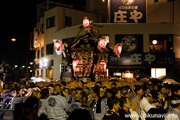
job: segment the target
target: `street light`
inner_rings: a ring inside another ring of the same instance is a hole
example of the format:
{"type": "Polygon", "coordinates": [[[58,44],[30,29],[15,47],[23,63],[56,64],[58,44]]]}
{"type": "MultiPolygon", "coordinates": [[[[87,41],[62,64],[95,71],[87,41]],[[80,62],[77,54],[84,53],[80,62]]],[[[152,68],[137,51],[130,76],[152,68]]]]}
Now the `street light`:
{"type": "Polygon", "coordinates": [[[153,40],[152,43],[154,45],[158,44],[157,43],[157,40],[153,40]]]}
{"type": "Polygon", "coordinates": [[[14,38],[12,38],[11,41],[14,42],[17,40],[14,38]]]}
{"type": "Polygon", "coordinates": [[[152,40],[153,48],[153,51],[155,51],[155,47],[154,47],[157,43],[157,40],[152,40]]]}

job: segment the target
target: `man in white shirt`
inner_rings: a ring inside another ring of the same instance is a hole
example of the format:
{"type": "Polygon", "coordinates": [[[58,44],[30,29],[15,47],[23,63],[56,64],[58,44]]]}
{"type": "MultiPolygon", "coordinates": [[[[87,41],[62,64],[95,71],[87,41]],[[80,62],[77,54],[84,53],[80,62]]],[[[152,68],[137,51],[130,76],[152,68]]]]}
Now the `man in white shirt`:
{"type": "Polygon", "coordinates": [[[141,116],[140,115],[141,119],[141,120],[145,120],[146,119],[146,115],[150,109],[155,108],[156,108],[156,106],[160,104],[156,103],[153,103],[154,101],[158,99],[158,93],[156,93],[156,92],[152,90],[153,91],[149,91],[151,92],[147,95],[149,96],[143,97],[143,98],[140,102],[141,116]]]}
{"type": "Polygon", "coordinates": [[[47,115],[50,120],[66,120],[67,116],[67,112],[69,112],[69,106],[66,100],[63,96],[60,95],[60,91],[61,87],[60,85],[55,85],[55,91],[52,95],[47,98],[46,103],[47,111],[47,115]]]}

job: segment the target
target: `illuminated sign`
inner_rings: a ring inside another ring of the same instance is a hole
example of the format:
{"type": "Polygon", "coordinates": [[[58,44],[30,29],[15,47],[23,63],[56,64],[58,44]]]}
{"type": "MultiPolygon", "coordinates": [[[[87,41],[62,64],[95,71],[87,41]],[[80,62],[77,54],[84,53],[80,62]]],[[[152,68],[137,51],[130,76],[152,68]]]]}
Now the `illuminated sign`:
{"type": "Polygon", "coordinates": [[[111,23],[146,23],[146,0],[110,0],[110,19],[111,23]]]}

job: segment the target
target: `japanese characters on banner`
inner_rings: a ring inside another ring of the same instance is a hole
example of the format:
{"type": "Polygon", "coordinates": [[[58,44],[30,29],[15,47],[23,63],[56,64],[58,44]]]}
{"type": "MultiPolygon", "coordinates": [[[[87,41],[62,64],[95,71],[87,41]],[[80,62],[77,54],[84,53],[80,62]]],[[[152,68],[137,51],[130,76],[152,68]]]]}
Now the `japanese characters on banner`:
{"type": "Polygon", "coordinates": [[[121,53],[121,57],[119,59],[115,54],[111,54],[110,56],[109,65],[113,66],[124,65],[174,65],[175,63],[175,53],[150,53],[146,52],[148,53],[121,53]]]}
{"type": "Polygon", "coordinates": [[[110,0],[110,19],[111,23],[146,23],[146,0],[110,0]]]}

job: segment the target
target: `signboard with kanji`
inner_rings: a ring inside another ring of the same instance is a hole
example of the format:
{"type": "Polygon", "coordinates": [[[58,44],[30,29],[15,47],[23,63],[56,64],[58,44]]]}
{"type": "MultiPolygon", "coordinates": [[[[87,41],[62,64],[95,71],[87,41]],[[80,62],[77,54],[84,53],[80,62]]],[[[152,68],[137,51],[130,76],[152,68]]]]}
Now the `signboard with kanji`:
{"type": "Polygon", "coordinates": [[[111,54],[110,57],[109,64],[110,66],[127,65],[174,65],[175,63],[175,54],[174,52],[170,53],[159,53],[161,52],[157,53],[150,53],[146,52],[144,53],[121,53],[120,58],[118,58],[115,54],[111,54]]]}
{"type": "Polygon", "coordinates": [[[110,0],[110,19],[111,23],[146,23],[146,0],[110,0]]]}

